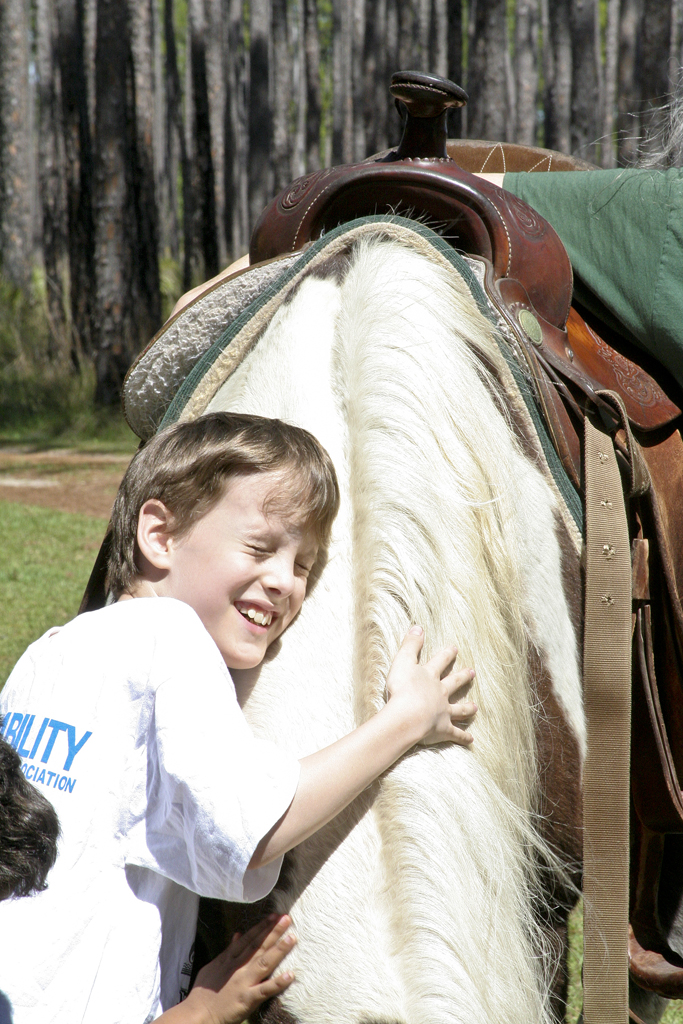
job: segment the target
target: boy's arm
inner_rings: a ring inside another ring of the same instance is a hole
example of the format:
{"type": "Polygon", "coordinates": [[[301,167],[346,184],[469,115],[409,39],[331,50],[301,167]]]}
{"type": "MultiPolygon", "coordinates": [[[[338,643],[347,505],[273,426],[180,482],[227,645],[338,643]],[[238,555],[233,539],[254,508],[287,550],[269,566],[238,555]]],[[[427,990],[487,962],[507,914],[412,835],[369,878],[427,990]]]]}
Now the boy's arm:
{"type": "Polygon", "coordinates": [[[405,639],[392,666],[387,682],[388,702],[375,716],[348,735],[327,747],[302,759],[300,781],[294,798],[287,811],[258,845],[248,867],[260,867],[279,857],[304,840],[332,819],[403,755],[417,743],[430,744],[445,742],[470,743],[473,736],[464,728],[476,712],[476,705],[469,703],[451,703],[450,698],[459,690],[469,685],[474,675],[472,670],[451,671],[441,679],[442,674],[453,662],[457,652],[449,647],[423,666],[416,663],[423,643],[423,633],[415,626],[405,639]]]}

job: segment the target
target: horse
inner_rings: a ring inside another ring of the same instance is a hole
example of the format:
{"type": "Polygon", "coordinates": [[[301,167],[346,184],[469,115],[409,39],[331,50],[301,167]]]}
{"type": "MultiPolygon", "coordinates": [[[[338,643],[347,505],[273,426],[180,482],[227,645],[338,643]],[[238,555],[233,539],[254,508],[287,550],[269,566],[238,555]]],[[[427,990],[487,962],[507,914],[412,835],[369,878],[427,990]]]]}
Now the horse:
{"type": "MultiPolygon", "coordinates": [[[[324,230],[303,254],[294,250],[215,284],[172,319],[128,375],[124,398],[128,420],[143,439],[163,424],[221,409],[280,417],[310,429],[333,455],[342,490],[342,505],[331,543],[313,578],[301,614],[258,669],[234,675],[240,702],[254,732],[303,756],[343,735],[380,707],[390,658],[411,621],[424,625],[428,652],[455,640],[464,663],[477,667],[474,697],[479,706],[474,747],[414,750],[332,823],[288,855],[278,886],[262,908],[292,913],[301,941],[289,959],[299,982],[258,1016],[268,1024],[427,1024],[456,1021],[548,1022],[562,1018],[566,996],[566,921],[582,885],[581,773],[587,747],[581,676],[583,519],[570,456],[558,457],[534,401],[534,379],[515,362],[516,339],[486,287],[489,262],[460,254],[424,225],[395,216],[372,216],[324,230]]],[[[232,927],[250,923],[250,911],[204,904],[200,913],[200,962],[217,952],[232,927]]],[[[658,1020],[664,1004],[658,995],[633,989],[633,1006],[648,1022],[658,1020]]],[[[292,209],[311,188],[308,179],[288,191],[280,205],[292,209]]],[[[667,923],[670,946],[681,951],[676,913],[667,923]]],[[[682,890],[675,869],[666,881],[673,898],[682,890]]],[[[549,303],[541,289],[534,301],[549,303]]]]}
{"type": "Polygon", "coordinates": [[[580,858],[580,765],[585,746],[578,640],[581,616],[580,533],[538,441],[521,389],[503,355],[472,268],[464,259],[456,267],[439,253],[428,236],[395,219],[361,225],[325,239],[319,250],[196,376],[199,383],[175,418],[226,408],[287,419],[311,430],[332,454],[344,498],[330,548],[297,620],[258,670],[234,674],[238,695],[253,730],[301,756],[345,734],[381,705],[386,672],[403,631],[415,620],[425,627],[429,651],[453,638],[465,663],[476,665],[479,712],[474,750],[415,750],[331,824],[290,854],[270,903],[292,914],[301,940],[291,964],[300,982],[262,1019],[324,1022],[549,1021],[566,988],[559,937],[577,892],[580,858]]]}

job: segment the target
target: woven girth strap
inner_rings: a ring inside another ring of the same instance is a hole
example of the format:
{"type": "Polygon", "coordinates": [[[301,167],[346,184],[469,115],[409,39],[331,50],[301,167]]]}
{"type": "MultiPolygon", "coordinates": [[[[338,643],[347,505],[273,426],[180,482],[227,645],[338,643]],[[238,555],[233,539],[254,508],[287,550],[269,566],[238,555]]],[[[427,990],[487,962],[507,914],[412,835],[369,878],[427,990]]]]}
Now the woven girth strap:
{"type": "Polygon", "coordinates": [[[585,417],[586,565],[584,656],[584,684],[587,727],[587,753],[583,781],[584,805],[584,1024],[626,1024],[629,1018],[628,995],[629,799],[631,684],[631,568],[629,539],[621,477],[611,436],[585,417]]]}

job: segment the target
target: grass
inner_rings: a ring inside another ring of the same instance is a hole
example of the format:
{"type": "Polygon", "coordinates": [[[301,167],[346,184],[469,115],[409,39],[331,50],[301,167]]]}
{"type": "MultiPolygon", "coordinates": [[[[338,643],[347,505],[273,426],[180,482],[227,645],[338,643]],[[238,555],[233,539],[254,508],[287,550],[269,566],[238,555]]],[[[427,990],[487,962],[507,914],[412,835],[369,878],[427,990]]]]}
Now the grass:
{"type": "Polygon", "coordinates": [[[0,542],[2,553],[0,568],[0,685],[4,683],[15,662],[27,646],[51,626],[62,624],[75,616],[107,524],[105,519],[59,512],[16,503],[0,502],[0,542]]]}

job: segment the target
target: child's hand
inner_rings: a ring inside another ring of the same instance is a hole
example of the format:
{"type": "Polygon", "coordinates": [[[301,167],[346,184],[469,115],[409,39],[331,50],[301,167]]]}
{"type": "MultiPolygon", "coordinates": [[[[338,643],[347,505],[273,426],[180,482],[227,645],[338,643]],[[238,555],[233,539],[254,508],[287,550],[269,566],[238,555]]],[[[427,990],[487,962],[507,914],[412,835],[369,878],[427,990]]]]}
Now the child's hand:
{"type": "Polygon", "coordinates": [[[477,705],[471,702],[452,703],[450,699],[461,690],[466,693],[476,673],[470,669],[455,670],[454,663],[458,650],[451,646],[440,652],[424,665],[417,663],[425,635],[420,627],[414,626],[408,633],[392,664],[387,680],[387,693],[390,703],[401,702],[409,719],[417,728],[420,734],[419,744],[428,745],[444,742],[452,742],[468,745],[474,738],[467,728],[477,711],[477,705]]]}
{"type": "Polygon", "coordinates": [[[169,1022],[200,1024],[240,1024],[265,1000],[283,992],[294,980],[293,974],[285,972],[272,979],[272,973],[297,942],[293,935],[284,935],[291,922],[290,916],[273,914],[243,935],[235,935],[226,950],[199,971],[195,984],[185,1001],[161,1016],[164,1023],[168,1013],[169,1022]]]}

